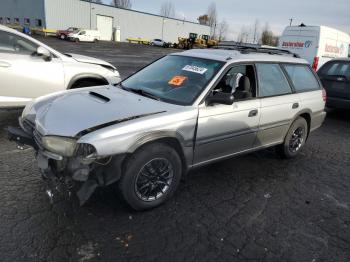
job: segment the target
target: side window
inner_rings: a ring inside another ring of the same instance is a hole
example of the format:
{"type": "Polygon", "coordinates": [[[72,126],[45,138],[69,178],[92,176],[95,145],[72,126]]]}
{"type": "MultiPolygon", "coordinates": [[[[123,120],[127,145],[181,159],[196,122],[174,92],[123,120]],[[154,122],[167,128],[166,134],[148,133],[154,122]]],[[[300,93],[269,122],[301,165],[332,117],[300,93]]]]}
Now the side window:
{"type": "Polygon", "coordinates": [[[231,68],[222,78],[218,84],[213,91],[216,92],[232,93],[235,100],[242,100],[251,98],[256,97],[256,87],[255,74],[253,65],[238,65],[231,68]]]}
{"type": "Polygon", "coordinates": [[[31,55],[36,52],[38,46],[28,40],[16,35],[4,31],[0,31],[0,53],[7,53],[22,54],[26,54],[31,55]]]}
{"type": "Polygon", "coordinates": [[[78,34],[81,35],[85,35],[87,33],[84,31],[82,31],[78,34]]]}
{"type": "Polygon", "coordinates": [[[288,75],[290,78],[293,84],[296,91],[304,91],[320,89],[319,83],[313,74],[308,66],[304,65],[284,65],[288,75]]]}
{"type": "Polygon", "coordinates": [[[259,96],[262,97],[276,96],[278,95],[289,94],[292,92],[289,84],[279,64],[256,64],[258,78],[259,84],[259,96]]]}
{"type": "Polygon", "coordinates": [[[338,75],[343,76],[345,76],[349,81],[350,77],[350,63],[342,63],[339,69],[339,71],[338,75]]]}

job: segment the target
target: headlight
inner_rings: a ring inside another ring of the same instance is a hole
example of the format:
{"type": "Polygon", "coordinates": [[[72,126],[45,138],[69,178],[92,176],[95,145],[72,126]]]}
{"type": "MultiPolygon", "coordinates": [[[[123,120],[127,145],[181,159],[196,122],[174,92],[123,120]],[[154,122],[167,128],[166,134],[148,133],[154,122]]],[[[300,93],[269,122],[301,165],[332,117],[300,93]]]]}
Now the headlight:
{"type": "Polygon", "coordinates": [[[73,156],[76,148],[76,144],[77,144],[75,139],[62,137],[52,136],[43,136],[42,141],[44,148],[53,153],[56,153],[60,155],[68,157],[73,156]]]}

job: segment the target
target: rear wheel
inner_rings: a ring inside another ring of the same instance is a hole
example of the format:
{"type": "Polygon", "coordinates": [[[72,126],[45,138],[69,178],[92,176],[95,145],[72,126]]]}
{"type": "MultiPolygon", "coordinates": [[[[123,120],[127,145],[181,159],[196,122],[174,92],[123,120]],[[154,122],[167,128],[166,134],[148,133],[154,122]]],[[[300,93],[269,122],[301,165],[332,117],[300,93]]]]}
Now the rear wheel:
{"type": "Polygon", "coordinates": [[[284,143],[278,146],[277,149],[279,154],[284,158],[290,159],[291,158],[295,157],[301,150],[304,146],[307,138],[308,132],[308,127],[307,123],[305,119],[301,117],[298,117],[292,124],[285,138],[284,143]]]}
{"type": "Polygon", "coordinates": [[[125,165],[124,173],[119,182],[119,188],[123,198],[134,210],[143,210],[156,207],[162,204],[170,198],[174,193],[181,179],[182,169],[182,165],[181,160],[177,152],[172,148],[164,144],[158,143],[153,143],[155,144],[146,145],[131,156],[127,161],[125,165]]]}
{"type": "Polygon", "coordinates": [[[94,43],[98,43],[98,39],[94,39],[94,43]]]}

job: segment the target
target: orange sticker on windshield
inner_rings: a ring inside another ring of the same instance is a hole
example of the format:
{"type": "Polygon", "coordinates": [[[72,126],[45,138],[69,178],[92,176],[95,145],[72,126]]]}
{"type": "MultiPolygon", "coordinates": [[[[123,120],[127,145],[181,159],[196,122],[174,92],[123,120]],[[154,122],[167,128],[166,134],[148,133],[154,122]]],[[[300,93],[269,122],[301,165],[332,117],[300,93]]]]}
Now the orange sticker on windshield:
{"type": "Polygon", "coordinates": [[[180,86],[184,84],[182,83],[186,82],[184,81],[187,80],[187,77],[183,76],[175,76],[167,83],[170,85],[176,86],[180,86]]]}

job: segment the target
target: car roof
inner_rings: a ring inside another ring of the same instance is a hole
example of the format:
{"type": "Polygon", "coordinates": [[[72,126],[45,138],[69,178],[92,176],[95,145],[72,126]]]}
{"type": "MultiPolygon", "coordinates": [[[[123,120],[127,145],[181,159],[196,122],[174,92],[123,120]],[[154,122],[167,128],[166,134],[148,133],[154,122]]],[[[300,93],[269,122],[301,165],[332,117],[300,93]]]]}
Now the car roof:
{"type": "Polygon", "coordinates": [[[335,58],[329,61],[330,62],[338,62],[336,61],[341,62],[350,62],[350,58],[344,57],[342,58],[335,58]]]}
{"type": "Polygon", "coordinates": [[[219,49],[193,49],[182,52],[173,54],[174,55],[183,56],[187,56],[215,60],[225,62],[253,61],[256,62],[281,62],[288,63],[309,64],[306,60],[300,58],[296,58],[290,55],[280,54],[274,54],[254,52],[247,52],[235,50],[219,49]]]}

